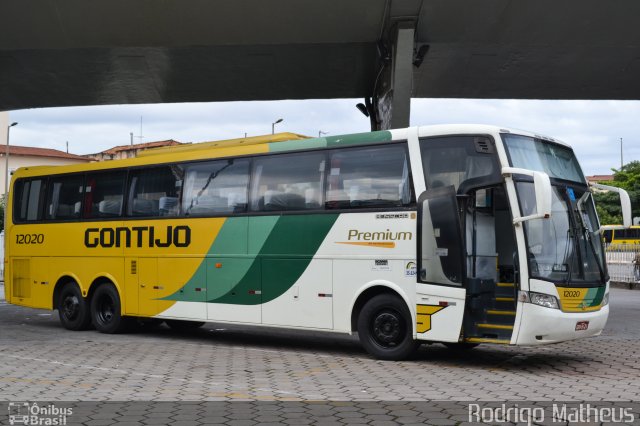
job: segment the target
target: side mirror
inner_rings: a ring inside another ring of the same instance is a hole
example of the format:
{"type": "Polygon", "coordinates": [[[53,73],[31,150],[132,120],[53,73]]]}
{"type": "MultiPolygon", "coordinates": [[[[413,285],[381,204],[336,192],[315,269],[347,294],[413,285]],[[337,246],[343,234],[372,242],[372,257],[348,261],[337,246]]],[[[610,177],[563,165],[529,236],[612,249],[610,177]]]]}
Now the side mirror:
{"type": "Polygon", "coordinates": [[[533,177],[536,200],[536,214],[525,216],[514,217],[513,222],[515,224],[534,219],[546,219],[551,217],[552,197],[552,189],[550,179],[546,173],[524,169],[508,167],[504,167],[501,174],[505,177],[509,177],[515,174],[519,174],[533,177]]]}
{"type": "MultiPolygon", "coordinates": [[[[623,228],[627,229],[632,226],[632,215],[631,204],[629,195],[626,190],[616,187],[594,183],[589,183],[591,187],[603,190],[615,192],[619,194],[623,219],[623,228]]],[[[600,229],[605,229],[620,228],[616,227],[606,226],[600,229]]]]}

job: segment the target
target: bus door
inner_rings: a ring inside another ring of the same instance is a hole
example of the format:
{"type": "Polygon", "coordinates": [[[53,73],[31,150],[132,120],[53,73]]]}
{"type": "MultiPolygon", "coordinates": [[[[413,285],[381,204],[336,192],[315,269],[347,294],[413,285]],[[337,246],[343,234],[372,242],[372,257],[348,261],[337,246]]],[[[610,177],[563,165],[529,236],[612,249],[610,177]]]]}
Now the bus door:
{"type": "Polygon", "coordinates": [[[456,192],[454,186],[448,186],[427,190],[420,196],[418,204],[418,275],[416,309],[416,329],[417,339],[448,342],[459,342],[465,308],[465,271],[464,248],[456,192]]]}

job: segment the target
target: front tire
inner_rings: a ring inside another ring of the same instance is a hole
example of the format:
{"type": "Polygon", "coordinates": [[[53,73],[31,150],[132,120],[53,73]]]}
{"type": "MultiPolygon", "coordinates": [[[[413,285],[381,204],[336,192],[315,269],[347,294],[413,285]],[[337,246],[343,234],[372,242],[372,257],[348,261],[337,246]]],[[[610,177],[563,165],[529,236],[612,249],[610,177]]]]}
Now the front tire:
{"type": "Polygon", "coordinates": [[[369,354],[380,360],[401,360],[406,359],[413,355],[420,344],[413,339],[413,330],[410,312],[402,299],[395,295],[381,294],[370,299],[363,307],[358,318],[358,333],[361,344],[369,354]]]}
{"type": "Polygon", "coordinates": [[[91,321],[90,308],[88,302],[82,295],[77,283],[71,281],[63,285],[58,298],[56,305],[59,315],[60,322],[66,329],[74,331],[86,330],[91,327],[91,321]]]}
{"type": "Polygon", "coordinates": [[[109,283],[99,285],[91,299],[91,318],[94,326],[99,332],[109,334],[114,334],[123,332],[129,325],[129,318],[121,316],[121,304],[118,292],[114,285],[109,283]]]}

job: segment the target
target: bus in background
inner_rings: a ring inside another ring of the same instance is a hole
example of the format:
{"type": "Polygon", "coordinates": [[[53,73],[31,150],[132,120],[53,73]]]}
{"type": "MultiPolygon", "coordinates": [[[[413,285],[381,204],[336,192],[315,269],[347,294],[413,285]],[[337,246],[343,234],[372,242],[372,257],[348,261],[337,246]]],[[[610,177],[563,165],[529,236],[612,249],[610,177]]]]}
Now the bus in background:
{"type": "MultiPolygon", "coordinates": [[[[72,331],[94,327],[102,333],[120,333],[139,318],[154,318],[176,328],[192,328],[210,322],[357,333],[364,348],[378,359],[404,359],[420,344],[433,341],[465,349],[481,343],[532,345],[558,342],[600,334],[608,317],[608,277],[599,223],[591,193],[571,147],[556,140],[530,133],[480,125],[433,126],[320,138],[186,147],[131,159],[71,166],[23,168],[14,173],[7,209],[7,301],[16,305],[58,310],[61,324],[72,331]]],[[[627,226],[631,210],[625,205],[623,211],[627,226]]]]}
{"type": "Polygon", "coordinates": [[[629,228],[625,229],[620,225],[615,225],[617,229],[603,229],[603,236],[605,243],[610,244],[623,244],[636,245],[640,244],[640,226],[634,225],[629,228]]]}

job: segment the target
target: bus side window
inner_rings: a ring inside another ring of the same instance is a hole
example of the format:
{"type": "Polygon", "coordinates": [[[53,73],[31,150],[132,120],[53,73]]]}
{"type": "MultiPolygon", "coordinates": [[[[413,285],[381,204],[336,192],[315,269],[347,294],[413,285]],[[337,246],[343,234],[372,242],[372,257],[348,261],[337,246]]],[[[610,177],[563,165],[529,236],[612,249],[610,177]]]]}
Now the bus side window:
{"type": "Polygon", "coordinates": [[[330,155],[330,162],[326,201],[326,207],[330,209],[362,208],[404,206],[409,205],[413,199],[411,188],[410,175],[406,152],[404,145],[396,144],[384,146],[335,150],[330,155]]]}
{"type": "Polygon", "coordinates": [[[16,183],[15,188],[16,197],[14,201],[14,214],[16,222],[32,222],[42,220],[42,210],[45,185],[45,181],[40,179],[32,180],[21,180],[16,183]]]}
{"type": "Polygon", "coordinates": [[[186,166],[185,171],[182,206],[182,211],[185,216],[194,216],[221,215],[246,212],[250,161],[246,159],[236,159],[234,160],[221,160],[190,164],[186,166]]]}
{"type": "Polygon", "coordinates": [[[128,216],[149,217],[165,216],[170,217],[179,215],[179,199],[182,187],[183,175],[183,171],[181,167],[175,165],[173,166],[165,166],[141,169],[132,171],[130,183],[127,213],[128,216]]]}
{"type": "Polygon", "coordinates": [[[83,175],[58,176],[52,177],[48,186],[45,218],[52,220],[72,220],[80,218],[83,193],[83,175]]]}
{"type": "Polygon", "coordinates": [[[126,171],[116,171],[114,172],[106,172],[92,173],[87,175],[85,183],[84,214],[84,218],[94,218],[117,217],[122,216],[124,186],[126,175],[126,171]]]}
{"type": "Polygon", "coordinates": [[[605,230],[603,234],[604,241],[607,243],[611,243],[612,241],[612,237],[613,231],[609,229],[610,230],[605,230]]]}
{"type": "Polygon", "coordinates": [[[278,155],[259,157],[254,160],[253,176],[251,192],[251,211],[282,211],[316,209],[321,208],[325,167],[325,154],[321,152],[278,155]]]}

